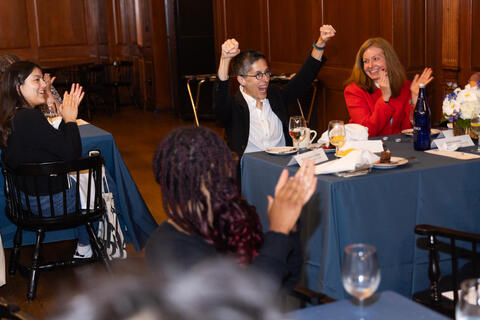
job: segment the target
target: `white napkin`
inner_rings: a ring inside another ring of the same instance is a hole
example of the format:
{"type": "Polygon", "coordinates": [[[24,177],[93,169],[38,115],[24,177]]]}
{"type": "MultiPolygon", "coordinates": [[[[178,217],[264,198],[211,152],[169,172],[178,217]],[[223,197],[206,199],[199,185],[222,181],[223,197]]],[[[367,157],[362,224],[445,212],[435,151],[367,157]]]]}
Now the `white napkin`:
{"type": "MultiPolygon", "coordinates": [[[[346,133],[345,137],[345,141],[361,141],[368,140],[368,128],[358,124],[352,123],[350,123],[345,125],[345,129],[346,133]]],[[[318,141],[318,143],[329,143],[328,130],[324,132],[323,131],[322,135],[318,141]]]]}
{"type": "Polygon", "coordinates": [[[334,160],[315,166],[315,174],[327,174],[346,171],[351,171],[368,168],[372,167],[374,163],[378,162],[380,158],[378,156],[367,150],[353,150],[348,155],[342,158],[334,160]]]}
{"type": "MultiPolygon", "coordinates": [[[[87,209],[87,202],[88,182],[89,173],[88,175],[88,170],[85,170],[80,173],[79,178],[80,181],[76,181],[76,175],[74,174],[70,174],[70,177],[75,181],[80,184],[79,188],[80,200],[80,204],[82,209],[87,209]]],[[[93,209],[94,207],[95,185],[93,180],[93,176],[91,176],[90,201],[90,209],[93,209]]]]}
{"type": "Polygon", "coordinates": [[[60,124],[62,120],[62,117],[58,116],[59,117],[56,117],[52,120],[48,119],[50,123],[54,128],[58,130],[60,124]]]}

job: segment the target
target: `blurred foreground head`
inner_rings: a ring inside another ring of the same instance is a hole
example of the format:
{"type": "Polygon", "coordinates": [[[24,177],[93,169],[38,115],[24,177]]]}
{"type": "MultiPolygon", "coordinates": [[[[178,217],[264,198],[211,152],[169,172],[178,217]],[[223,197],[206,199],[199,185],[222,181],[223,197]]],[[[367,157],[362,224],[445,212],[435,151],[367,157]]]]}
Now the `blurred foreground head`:
{"type": "Polygon", "coordinates": [[[243,269],[231,261],[219,260],[212,260],[196,266],[188,272],[179,274],[165,281],[161,281],[143,276],[123,276],[117,279],[112,279],[104,283],[97,281],[93,290],[75,296],[66,303],[61,303],[61,309],[50,319],[57,320],[107,320],[114,319],[121,320],[125,319],[146,320],[162,319],[188,320],[192,319],[221,320],[227,319],[232,320],[280,320],[284,318],[274,302],[274,288],[266,277],[256,274],[250,269],[243,269]]]}

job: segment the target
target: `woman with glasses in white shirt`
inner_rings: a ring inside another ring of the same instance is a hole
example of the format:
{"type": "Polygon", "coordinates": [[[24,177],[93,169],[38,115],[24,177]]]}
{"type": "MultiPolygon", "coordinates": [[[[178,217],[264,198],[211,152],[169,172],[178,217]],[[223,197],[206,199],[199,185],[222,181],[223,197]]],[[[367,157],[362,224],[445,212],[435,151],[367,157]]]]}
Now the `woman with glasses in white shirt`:
{"type": "Polygon", "coordinates": [[[313,49],[301,68],[285,87],[281,88],[270,84],[271,71],[264,55],[255,50],[240,51],[238,42],[234,39],[229,39],[223,43],[221,57],[217,75],[217,81],[215,93],[215,105],[217,118],[225,128],[229,147],[241,157],[244,152],[262,151],[270,147],[281,146],[292,143],[288,133],[288,119],[287,106],[301,96],[311,85],[321,67],[326,60],[323,54],[326,42],[336,34],[333,26],[325,25],[320,28],[320,36],[313,44],[313,49]],[[234,74],[240,86],[235,96],[230,95],[229,78],[229,69],[231,62],[234,74]]]}

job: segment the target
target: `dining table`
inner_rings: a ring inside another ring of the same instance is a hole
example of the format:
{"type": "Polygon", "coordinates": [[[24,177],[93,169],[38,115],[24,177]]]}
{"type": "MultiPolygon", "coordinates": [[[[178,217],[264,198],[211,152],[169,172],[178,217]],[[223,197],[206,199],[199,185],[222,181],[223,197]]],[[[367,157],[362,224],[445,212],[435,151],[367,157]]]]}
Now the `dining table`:
{"type": "Polygon", "coordinates": [[[431,310],[392,291],[384,291],[366,300],[361,311],[359,304],[351,299],[345,299],[338,301],[317,306],[306,308],[294,311],[287,314],[288,318],[294,320],[312,320],[316,319],[329,320],[356,320],[360,319],[377,320],[406,320],[410,319],[425,320],[446,320],[450,318],[431,310]]]}
{"type": "MultiPolygon", "coordinates": [[[[126,241],[131,242],[136,250],[141,251],[150,235],[158,226],[151,214],[136,185],[126,165],[123,160],[113,137],[110,133],[84,121],[79,121],[79,128],[82,144],[82,156],[88,156],[90,151],[99,151],[104,159],[104,164],[110,190],[113,194],[117,213],[119,213],[119,219],[126,241]]],[[[16,230],[16,226],[5,216],[5,195],[2,187],[0,194],[0,229],[4,247],[8,248],[13,246],[13,240],[16,230]]],[[[74,239],[73,229],[53,231],[46,232],[44,242],[52,242],[64,240],[74,239]]],[[[22,240],[23,245],[35,243],[35,232],[23,231],[22,240]]],[[[0,175],[0,185],[4,186],[4,180],[3,175],[0,175]]]]}
{"type": "MultiPolygon", "coordinates": [[[[323,293],[335,299],[345,299],[347,295],[342,286],[341,273],[343,251],[346,246],[353,243],[367,243],[376,247],[381,271],[380,291],[391,290],[410,298],[415,292],[427,289],[429,285],[428,272],[428,253],[424,239],[414,234],[414,226],[420,224],[430,224],[475,233],[480,231],[480,159],[460,160],[414,150],[412,137],[405,135],[393,135],[373,139],[382,139],[384,147],[390,150],[392,156],[404,158],[409,161],[405,165],[393,166],[389,169],[372,169],[368,174],[350,177],[340,177],[333,174],[318,175],[316,191],[302,211],[299,224],[305,260],[302,276],[303,284],[309,288],[323,293]]],[[[267,195],[274,195],[274,188],[282,170],[286,167],[292,176],[298,169],[298,165],[287,166],[293,155],[272,155],[265,152],[246,153],[241,160],[241,179],[242,193],[248,202],[256,207],[264,230],[268,230],[267,205],[267,195]]],[[[451,264],[446,254],[440,254],[440,271],[446,275],[451,269],[451,264]]],[[[473,146],[459,151],[470,152],[473,146]]],[[[333,154],[328,154],[329,161],[335,158],[333,154]]]]}

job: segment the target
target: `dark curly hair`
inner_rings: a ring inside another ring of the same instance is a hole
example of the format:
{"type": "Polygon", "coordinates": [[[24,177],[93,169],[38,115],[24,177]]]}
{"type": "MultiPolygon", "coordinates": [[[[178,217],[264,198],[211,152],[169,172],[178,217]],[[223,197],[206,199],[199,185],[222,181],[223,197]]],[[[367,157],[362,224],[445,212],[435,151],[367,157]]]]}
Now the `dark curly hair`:
{"type": "Polygon", "coordinates": [[[236,254],[240,262],[249,263],[258,253],[263,241],[263,235],[259,218],[254,207],[249,205],[240,195],[237,185],[236,176],[236,167],[229,149],[224,141],[214,132],[208,129],[199,127],[183,127],[170,132],[162,141],[156,150],[153,161],[153,169],[156,180],[161,186],[165,211],[170,219],[187,233],[197,235],[215,247],[218,252],[236,254]]]}

